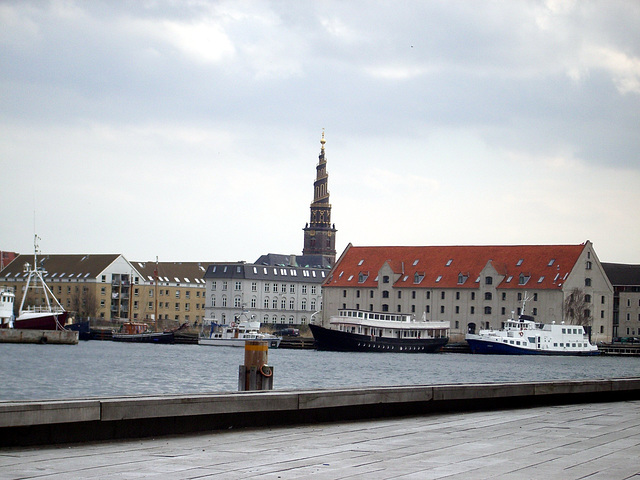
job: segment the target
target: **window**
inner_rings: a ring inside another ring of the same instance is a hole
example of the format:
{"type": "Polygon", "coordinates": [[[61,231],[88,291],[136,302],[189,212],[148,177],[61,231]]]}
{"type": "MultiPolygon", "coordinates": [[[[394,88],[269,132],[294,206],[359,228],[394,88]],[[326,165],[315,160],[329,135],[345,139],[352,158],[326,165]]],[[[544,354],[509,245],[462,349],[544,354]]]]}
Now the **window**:
{"type": "Polygon", "coordinates": [[[264,309],[268,309],[269,307],[269,299],[270,298],[266,297],[263,302],[263,307],[264,309]]]}
{"type": "Polygon", "coordinates": [[[472,301],[475,300],[475,292],[471,292],[471,299],[472,301]]]}
{"type": "Polygon", "coordinates": [[[587,294],[585,296],[585,302],[587,303],[591,303],[591,295],[587,294]]]}
{"type": "Polygon", "coordinates": [[[470,313],[473,314],[475,313],[475,308],[476,307],[472,306],[470,308],[470,313]]]}
{"type": "Polygon", "coordinates": [[[176,298],[180,298],[180,290],[176,290],[175,292],[175,296],[176,298]]]}
{"type": "Polygon", "coordinates": [[[241,306],[241,301],[240,297],[236,297],[238,296],[234,297],[234,308],[240,308],[241,306]]]}
{"type": "Polygon", "coordinates": [[[359,272],[358,278],[358,282],[360,283],[364,283],[368,278],[369,274],[369,272],[359,272]]]}
{"type": "Polygon", "coordinates": [[[506,293],[504,292],[502,292],[501,297],[502,301],[505,301],[506,299],[506,293]]]}
{"type": "Polygon", "coordinates": [[[389,298],[389,291],[385,290],[382,293],[382,298],[389,298]]]}
{"type": "Polygon", "coordinates": [[[216,281],[212,281],[211,284],[211,290],[214,291],[215,291],[217,287],[217,283],[216,281]]]}
{"type": "Polygon", "coordinates": [[[216,297],[211,297],[211,307],[216,307],[216,297]]]}
{"type": "Polygon", "coordinates": [[[446,307],[442,306],[440,308],[440,313],[443,314],[445,313],[445,308],[446,307]]]}
{"type": "Polygon", "coordinates": [[[294,294],[295,292],[295,284],[290,284],[289,287],[289,292],[290,294],[294,294]]]}
{"type": "Polygon", "coordinates": [[[315,311],[316,309],[316,302],[313,298],[310,303],[310,310],[315,311]]]}
{"type": "Polygon", "coordinates": [[[458,290],[456,293],[456,300],[460,300],[460,293],[458,290]]]}
{"type": "Polygon", "coordinates": [[[343,289],[342,295],[344,299],[347,295],[347,290],[345,289],[343,289]]]}
{"type": "Polygon", "coordinates": [[[278,285],[279,284],[275,283],[273,285],[273,292],[276,293],[278,292],[278,285]]]}
{"type": "Polygon", "coordinates": [[[282,310],[286,309],[286,299],[284,298],[282,298],[280,304],[280,309],[282,310]]]}
{"type": "Polygon", "coordinates": [[[226,307],[227,305],[227,298],[226,296],[222,296],[222,307],[226,307]]]}
{"type": "Polygon", "coordinates": [[[270,289],[270,285],[269,283],[265,283],[264,286],[264,291],[265,293],[269,293],[270,289]]]}
{"type": "Polygon", "coordinates": [[[382,310],[383,312],[387,312],[389,311],[389,307],[388,304],[383,304],[382,306],[382,310]]]}
{"type": "Polygon", "coordinates": [[[488,285],[492,285],[492,280],[493,280],[491,276],[487,276],[486,278],[485,276],[485,284],[488,285]]]}
{"type": "Polygon", "coordinates": [[[295,308],[295,301],[292,297],[289,302],[289,309],[292,310],[295,308]]]}
{"type": "Polygon", "coordinates": [[[389,276],[383,276],[383,283],[389,283],[389,276]]]}
{"type": "Polygon", "coordinates": [[[485,300],[492,300],[492,293],[490,292],[486,292],[485,295],[485,300]]]}
{"type": "Polygon", "coordinates": [[[253,292],[257,292],[257,282],[252,282],[251,287],[251,291],[253,292]]]}
{"type": "Polygon", "coordinates": [[[311,288],[311,294],[314,295],[316,294],[316,285],[312,285],[311,288]]]}
{"type": "Polygon", "coordinates": [[[223,281],[222,286],[222,290],[225,291],[227,290],[228,285],[227,281],[223,281]]]}
{"type": "Polygon", "coordinates": [[[586,287],[590,287],[592,286],[592,282],[591,278],[585,278],[585,285],[586,287]]]}
{"type": "Polygon", "coordinates": [[[396,293],[398,293],[397,298],[400,299],[401,299],[402,295],[402,291],[401,290],[397,290],[399,291],[396,293]]]}
{"type": "Polygon", "coordinates": [[[444,300],[445,298],[445,293],[443,290],[441,293],[441,299],[444,300]]]}
{"type": "Polygon", "coordinates": [[[458,278],[458,284],[464,284],[468,278],[468,274],[459,273],[458,278]]]}
{"type": "Polygon", "coordinates": [[[306,310],[307,308],[307,301],[306,299],[302,299],[301,304],[301,310],[306,310]]]}
{"type": "Polygon", "coordinates": [[[529,281],[530,277],[530,275],[521,273],[519,277],[519,285],[524,285],[529,281]]]}
{"type": "Polygon", "coordinates": [[[592,268],[592,263],[591,261],[587,261],[586,264],[586,270],[591,270],[592,268]]]}
{"type": "Polygon", "coordinates": [[[487,314],[491,314],[492,310],[490,306],[485,306],[484,309],[484,313],[487,314]]]}

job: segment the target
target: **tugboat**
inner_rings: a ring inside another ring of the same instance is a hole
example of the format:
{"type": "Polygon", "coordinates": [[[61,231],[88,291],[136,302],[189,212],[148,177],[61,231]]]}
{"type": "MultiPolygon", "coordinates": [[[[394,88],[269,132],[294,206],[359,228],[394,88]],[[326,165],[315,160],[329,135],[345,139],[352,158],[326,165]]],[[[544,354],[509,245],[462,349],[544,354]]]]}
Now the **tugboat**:
{"type": "Polygon", "coordinates": [[[490,329],[480,330],[477,334],[467,333],[465,338],[472,352],[480,354],[547,355],[599,355],[598,347],[591,344],[582,326],[576,325],[554,324],[542,324],[535,321],[534,317],[524,314],[524,302],[523,304],[523,313],[516,320],[512,317],[506,321],[503,329],[497,330],[490,329]]]}
{"type": "Polygon", "coordinates": [[[331,328],[327,328],[314,324],[309,325],[319,350],[371,352],[431,353],[440,351],[444,345],[448,342],[449,322],[439,322],[422,320],[416,321],[412,315],[406,314],[395,314],[384,312],[373,312],[343,309],[338,311],[338,316],[331,316],[330,321],[331,328]]]}

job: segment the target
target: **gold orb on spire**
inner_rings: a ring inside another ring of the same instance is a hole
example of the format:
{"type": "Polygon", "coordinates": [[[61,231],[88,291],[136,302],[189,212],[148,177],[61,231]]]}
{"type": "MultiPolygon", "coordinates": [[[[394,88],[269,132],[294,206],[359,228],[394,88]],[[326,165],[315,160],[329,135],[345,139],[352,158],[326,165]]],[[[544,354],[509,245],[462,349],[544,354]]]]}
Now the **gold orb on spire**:
{"type": "Polygon", "coordinates": [[[322,129],[322,133],[321,142],[320,140],[322,150],[324,150],[324,146],[326,142],[325,138],[324,137],[324,128],[322,129]]]}

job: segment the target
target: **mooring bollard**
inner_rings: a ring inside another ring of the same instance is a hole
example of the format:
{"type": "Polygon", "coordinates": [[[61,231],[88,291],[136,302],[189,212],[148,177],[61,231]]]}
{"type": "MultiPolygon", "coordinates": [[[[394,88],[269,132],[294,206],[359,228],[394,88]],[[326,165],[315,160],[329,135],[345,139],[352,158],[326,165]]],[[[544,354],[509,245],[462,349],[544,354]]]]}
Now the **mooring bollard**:
{"type": "Polygon", "coordinates": [[[239,372],[238,391],[262,390],[272,390],[273,386],[273,367],[268,365],[268,341],[248,340],[245,343],[245,354],[244,365],[240,365],[239,372]]]}

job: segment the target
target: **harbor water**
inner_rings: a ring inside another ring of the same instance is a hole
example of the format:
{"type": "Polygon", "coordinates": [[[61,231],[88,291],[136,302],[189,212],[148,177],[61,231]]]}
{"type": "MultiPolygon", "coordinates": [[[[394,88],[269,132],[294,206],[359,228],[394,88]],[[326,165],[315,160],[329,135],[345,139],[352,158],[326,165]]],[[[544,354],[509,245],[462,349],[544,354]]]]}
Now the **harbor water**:
{"type": "MultiPolygon", "coordinates": [[[[190,345],[160,345],[132,344],[104,341],[87,341],[71,346],[63,345],[0,344],[0,400],[33,400],[115,396],[204,393],[237,391],[239,366],[245,361],[243,348],[190,345]]],[[[640,376],[640,357],[588,357],[498,356],[451,353],[427,354],[326,352],[310,350],[269,349],[268,362],[274,367],[274,390],[291,390],[369,386],[389,386],[461,383],[587,379],[640,376]]]]}

